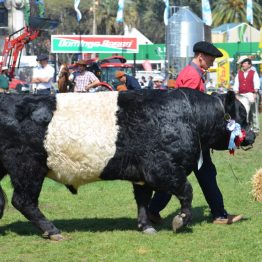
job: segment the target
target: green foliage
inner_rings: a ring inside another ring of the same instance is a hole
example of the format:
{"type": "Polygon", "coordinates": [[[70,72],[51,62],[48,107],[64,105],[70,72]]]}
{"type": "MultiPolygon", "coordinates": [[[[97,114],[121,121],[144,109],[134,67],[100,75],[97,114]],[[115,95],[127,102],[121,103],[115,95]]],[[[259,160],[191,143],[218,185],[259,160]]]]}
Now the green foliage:
{"type": "Polygon", "coordinates": [[[209,216],[209,210],[194,175],[189,177],[194,189],[193,212],[193,222],[190,228],[177,234],[173,234],[170,227],[173,216],[178,212],[179,204],[174,196],[167,207],[162,213],[164,219],[164,225],[158,227],[158,234],[149,236],[136,231],[136,207],[131,184],[127,182],[115,181],[94,183],[80,188],[77,196],[71,195],[65,187],[46,178],[40,198],[40,207],[47,217],[53,221],[57,227],[61,229],[66,240],[58,243],[43,239],[39,236],[39,232],[16,210],[11,205],[12,189],[8,178],[0,183],[6,192],[10,203],[0,221],[0,246],[1,262],[20,261],[32,262],[57,261],[69,262],[74,261],[91,261],[119,262],[147,261],[157,262],[190,261],[199,262],[208,261],[212,262],[221,261],[243,262],[245,261],[260,262],[262,258],[261,237],[262,233],[261,222],[261,211],[262,203],[255,202],[251,195],[251,176],[261,167],[262,151],[262,137],[260,133],[253,149],[247,151],[237,150],[234,157],[227,152],[214,152],[213,159],[218,171],[218,181],[224,197],[225,205],[228,211],[237,214],[243,213],[246,219],[242,222],[231,225],[213,225],[209,216]]]}
{"type": "MultiPolygon", "coordinates": [[[[77,24],[76,16],[73,4],[73,1],[66,0],[62,2],[57,0],[45,0],[46,8],[46,13],[48,17],[55,19],[59,19],[61,23],[55,33],[72,34],[72,33],[91,34],[93,33],[93,25],[94,9],[95,7],[96,25],[96,30],[97,34],[118,34],[123,32],[123,25],[116,23],[117,4],[118,0],[99,0],[97,5],[93,6],[93,1],[81,1],[79,8],[83,16],[81,21],[77,24]]],[[[165,38],[165,27],[163,21],[163,15],[165,6],[163,1],[150,0],[146,1],[134,0],[125,0],[124,17],[124,22],[129,26],[135,27],[146,35],[149,39],[155,43],[163,43],[165,38]]],[[[181,1],[183,5],[190,5],[192,9],[197,8],[198,14],[200,10],[197,1],[181,1]]]]}
{"type": "MultiPolygon", "coordinates": [[[[79,7],[82,14],[82,19],[79,24],[76,19],[76,14],[74,8],[74,0],[45,0],[46,12],[47,16],[54,19],[59,19],[61,22],[59,28],[53,33],[62,34],[93,34],[93,27],[94,9],[96,18],[96,30],[97,34],[118,34],[123,33],[123,25],[115,22],[118,0],[112,0],[81,1],[79,7]]],[[[153,43],[161,43],[165,42],[165,29],[163,21],[163,16],[165,5],[163,1],[155,0],[139,1],[141,0],[125,0],[124,17],[125,24],[135,27],[147,36],[153,43]]],[[[246,1],[242,0],[210,0],[212,8],[213,26],[217,26],[224,23],[235,22],[246,22],[246,1]]],[[[179,0],[181,1],[170,0],[170,6],[175,5],[188,6],[200,17],[202,17],[201,8],[201,1],[195,0],[179,0]]],[[[259,28],[262,23],[262,9],[261,0],[253,0],[254,25],[259,28]]]]}
{"type": "MultiPolygon", "coordinates": [[[[54,34],[71,34],[92,35],[94,32],[101,35],[106,34],[123,34],[124,31],[123,24],[116,23],[116,19],[118,0],[112,0],[81,1],[79,7],[82,14],[82,20],[78,23],[76,17],[76,13],[74,9],[74,0],[45,0],[46,12],[47,17],[60,20],[60,24],[58,28],[51,33],[54,34]]],[[[157,0],[149,0],[145,1],[137,0],[125,0],[124,17],[124,23],[130,27],[135,27],[150,39],[154,43],[165,43],[165,28],[163,20],[165,5],[163,1],[157,0]]],[[[218,26],[224,23],[235,22],[246,22],[246,1],[242,0],[209,0],[212,6],[213,26],[218,26]]],[[[51,32],[46,32],[33,43],[34,47],[34,55],[43,52],[50,52],[50,38],[51,32]]],[[[170,0],[170,6],[175,5],[188,6],[200,17],[202,17],[201,10],[201,1],[195,0],[179,0],[181,1],[170,0]]],[[[254,24],[258,29],[262,23],[262,10],[261,1],[253,1],[254,24]]],[[[71,62],[72,54],[59,54],[59,62],[71,62]]]]}
{"type": "MultiPolygon", "coordinates": [[[[246,0],[217,0],[219,1],[214,1],[213,8],[212,7],[213,17],[213,26],[218,26],[225,23],[236,23],[247,22],[246,17],[246,0]]],[[[253,12],[254,26],[259,29],[262,23],[262,17],[261,15],[262,11],[262,7],[261,2],[259,5],[258,1],[254,0],[253,1],[253,12]]]]}

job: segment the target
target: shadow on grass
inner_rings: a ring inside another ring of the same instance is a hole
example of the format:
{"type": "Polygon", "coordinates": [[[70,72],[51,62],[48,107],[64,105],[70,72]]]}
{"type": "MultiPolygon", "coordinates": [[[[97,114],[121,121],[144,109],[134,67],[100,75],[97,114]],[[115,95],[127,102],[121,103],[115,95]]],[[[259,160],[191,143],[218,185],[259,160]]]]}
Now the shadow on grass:
{"type": "MultiPolygon", "coordinates": [[[[58,228],[63,232],[73,232],[77,231],[96,232],[114,231],[116,230],[121,231],[132,230],[136,230],[136,219],[125,217],[119,218],[88,218],[72,219],[62,220],[64,219],[53,220],[54,225],[58,228]]],[[[19,235],[26,235],[39,234],[39,232],[30,222],[24,221],[18,221],[4,226],[0,226],[0,235],[4,235],[9,232],[13,232],[19,235]]]]}
{"type": "MultiPolygon", "coordinates": [[[[120,218],[92,218],[70,219],[65,220],[61,219],[52,221],[56,227],[62,230],[62,232],[73,232],[78,231],[95,232],[116,231],[124,231],[128,230],[137,231],[137,219],[128,217],[122,217],[120,218]]],[[[5,235],[9,232],[13,232],[19,235],[28,235],[39,234],[35,227],[29,222],[22,221],[18,221],[7,225],[0,226],[0,235],[5,235]]],[[[178,232],[181,233],[193,233],[193,226],[207,221],[211,222],[210,216],[204,215],[204,212],[207,207],[205,205],[200,207],[196,207],[192,209],[193,220],[190,226],[183,229],[178,232]]],[[[166,230],[171,230],[171,226],[173,217],[179,213],[179,209],[177,209],[176,212],[172,213],[165,217],[163,225],[156,226],[157,231],[166,230]]]]}

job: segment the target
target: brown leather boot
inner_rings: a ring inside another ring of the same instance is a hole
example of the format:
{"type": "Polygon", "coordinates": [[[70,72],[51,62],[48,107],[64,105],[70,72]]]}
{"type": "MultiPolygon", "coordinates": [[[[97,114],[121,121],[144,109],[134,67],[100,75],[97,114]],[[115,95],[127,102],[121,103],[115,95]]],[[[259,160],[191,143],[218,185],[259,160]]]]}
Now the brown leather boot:
{"type": "Polygon", "coordinates": [[[219,217],[213,220],[213,224],[218,224],[227,225],[225,224],[229,225],[233,223],[235,223],[239,221],[243,218],[243,215],[228,215],[227,218],[221,217],[219,217]]]}

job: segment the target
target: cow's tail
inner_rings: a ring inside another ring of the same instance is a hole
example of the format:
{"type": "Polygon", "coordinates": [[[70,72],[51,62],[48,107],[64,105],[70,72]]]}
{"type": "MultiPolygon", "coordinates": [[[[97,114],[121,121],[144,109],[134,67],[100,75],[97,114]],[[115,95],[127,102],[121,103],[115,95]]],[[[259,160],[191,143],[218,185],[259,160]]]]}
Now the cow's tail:
{"type": "MultiPolygon", "coordinates": [[[[4,211],[7,201],[7,197],[0,184],[0,219],[1,219],[4,213],[4,211]]],[[[0,181],[1,179],[3,177],[0,177],[0,181]]]]}

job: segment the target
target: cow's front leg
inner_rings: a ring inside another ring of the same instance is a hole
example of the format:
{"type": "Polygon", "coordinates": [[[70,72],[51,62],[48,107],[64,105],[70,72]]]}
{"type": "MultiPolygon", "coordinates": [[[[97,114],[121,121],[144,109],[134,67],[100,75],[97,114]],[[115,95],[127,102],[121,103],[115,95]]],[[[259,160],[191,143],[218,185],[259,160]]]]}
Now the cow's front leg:
{"type": "Polygon", "coordinates": [[[21,192],[16,189],[15,188],[14,193],[12,199],[12,203],[15,208],[19,211],[31,222],[41,231],[43,232],[43,237],[58,241],[63,239],[62,235],[61,235],[59,230],[48,220],[46,218],[42,213],[39,208],[35,199],[32,199],[32,195],[28,196],[26,192],[21,192]]]}
{"type": "Polygon", "coordinates": [[[184,226],[188,225],[191,222],[192,218],[192,213],[191,208],[192,206],[193,192],[191,184],[186,180],[185,184],[178,190],[177,189],[174,193],[179,200],[181,205],[181,212],[176,216],[174,218],[172,222],[172,227],[174,232],[176,232],[176,231],[184,226]]]}
{"type": "Polygon", "coordinates": [[[148,217],[148,207],[152,194],[152,189],[145,185],[142,186],[137,184],[133,184],[135,200],[136,200],[138,211],[138,229],[145,233],[149,234],[156,233],[156,231],[152,226],[148,217]]]}
{"type": "Polygon", "coordinates": [[[58,229],[43,215],[38,206],[38,200],[44,179],[47,172],[47,168],[45,164],[41,163],[32,157],[28,156],[24,159],[31,159],[28,162],[21,159],[17,159],[17,163],[8,165],[8,171],[10,174],[11,180],[14,190],[12,201],[13,206],[19,211],[31,222],[39,229],[42,231],[44,237],[49,238],[53,240],[61,240],[62,238],[58,229]]]}

